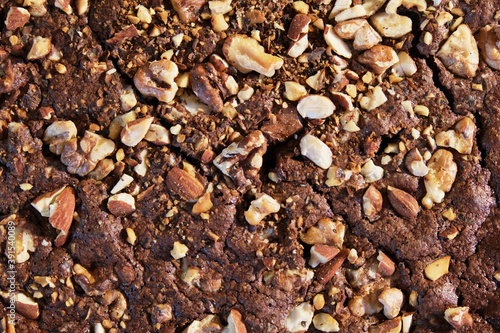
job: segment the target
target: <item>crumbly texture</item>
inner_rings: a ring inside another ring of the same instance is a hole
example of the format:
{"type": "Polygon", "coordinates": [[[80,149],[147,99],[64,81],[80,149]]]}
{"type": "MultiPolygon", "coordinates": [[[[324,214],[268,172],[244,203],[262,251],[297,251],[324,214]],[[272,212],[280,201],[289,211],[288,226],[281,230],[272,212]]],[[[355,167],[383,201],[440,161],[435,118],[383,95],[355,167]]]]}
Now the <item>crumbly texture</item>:
{"type": "MultiPolygon", "coordinates": [[[[401,75],[393,61],[380,75],[374,65],[381,59],[363,60],[351,39],[343,38],[353,56],[347,59],[324,35],[338,24],[330,14],[338,1],[220,1],[152,0],[139,2],[122,0],[26,1],[0,0],[0,297],[0,332],[61,332],[318,332],[327,331],[313,315],[328,313],[342,332],[399,332],[388,327],[413,314],[409,332],[500,332],[500,210],[500,72],[489,65],[480,44],[478,65],[472,49],[453,59],[461,66],[452,66],[444,45],[462,23],[479,43],[483,27],[498,27],[500,0],[436,1],[404,1],[396,12],[412,19],[412,31],[396,38],[383,37],[378,44],[409,55],[415,71],[401,75]],[[309,17],[307,49],[294,58],[289,53],[298,14],[309,17]],[[16,269],[16,291],[32,300],[30,309],[18,304],[14,327],[9,322],[9,272],[16,269]],[[325,95],[336,107],[331,115],[314,117],[317,108],[301,104],[305,95],[325,95]],[[397,290],[405,296],[394,317],[387,314],[378,299],[384,290],[397,290]],[[472,321],[453,326],[445,318],[445,310],[464,306],[472,321]],[[449,269],[434,280],[428,275],[434,261],[449,256],[449,269]],[[429,204],[429,189],[447,181],[442,198],[429,204]],[[428,173],[420,174],[410,162],[416,151],[428,173]],[[11,224],[16,231],[14,267],[9,242],[11,224]],[[264,50],[245,47],[243,36],[252,37],[264,50]],[[432,163],[440,153],[447,155],[448,164],[432,163]],[[457,73],[471,62],[475,75],[457,73]],[[53,195],[46,207],[38,199],[53,195]],[[303,86],[295,94],[289,82],[303,86]],[[320,141],[304,146],[311,135],[320,141]],[[66,127],[51,137],[56,125],[66,127]],[[321,263],[313,263],[322,248],[321,263]],[[67,187],[75,192],[52,192],[67,187]],[[439,142],[445,133],[453,138],[439,142]]],[[[380,13],[399,1],[381,1],[380,13]]],[[[378,1],[352,1],[353,6],[378,1]]]]}

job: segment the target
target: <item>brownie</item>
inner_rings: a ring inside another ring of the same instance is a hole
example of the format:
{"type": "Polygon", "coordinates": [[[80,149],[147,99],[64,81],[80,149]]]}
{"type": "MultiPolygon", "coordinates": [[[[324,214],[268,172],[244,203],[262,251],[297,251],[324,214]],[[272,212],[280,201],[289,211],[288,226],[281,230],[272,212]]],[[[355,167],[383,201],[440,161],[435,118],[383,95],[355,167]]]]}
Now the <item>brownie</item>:
{"type": "Polygon", "coordinates": [[[483,0],[377,0],[333,1],[127,0],[0,0],[0,300],[0,332],[235,332],[500,332],[500,224],[500,141],[497,133],[500,126],[500,26],[500,2],[483,0]]]}

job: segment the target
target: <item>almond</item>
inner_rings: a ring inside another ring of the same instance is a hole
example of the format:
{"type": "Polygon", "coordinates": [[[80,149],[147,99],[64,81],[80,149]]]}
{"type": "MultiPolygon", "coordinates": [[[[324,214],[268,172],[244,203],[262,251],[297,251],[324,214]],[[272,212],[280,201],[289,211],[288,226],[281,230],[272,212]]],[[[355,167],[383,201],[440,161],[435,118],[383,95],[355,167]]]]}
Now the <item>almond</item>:
{"type": "Polygon", "coordinates": [[[134,147],[145,137],[148,132],[151,125],[154,119],[153,117],[146,117],[131,121],[125,125],[121,132],[121,139],[122,143],[130,147],[134,147]]]}
{"type": "Polygon", "coordinates": [[[314,268],[318,266],[319,264],[323,264],[329,261],[335,257],[340,251],[337,247],[321,244],[315,244],[311,249],[310,253],[311,257],[309,261],[309,265],[314,268]]]}
{"type": "Polygon", "coordinates": [[[309,16],[305,14],[297,14],[292,20],[292,21],[289,28],[287,36],[293,41],[297,41],[301,35],[301,34],[308,33],[308,27],[311,20],[309,16]]]}
{"type": "Polygon", "coordinates": [[[394,262],[385,254],[383,252],[379,251],[379,255],[377,257],[378,262],[379,260],[378,271],[383,277],[388,277],[393,275],[395,271],[396,267],[394,262]]]}
{"type": "Polygon", "coordinates": [[[246,327],[242,320],[242,316],[240,312],[236,310],[232,309],[227,319],[228,325],[224,332],[233,333],[246,333],[247,331],[246,327]]]}
{"type": "Polygon", "coordinates": [[[8,12],[7,15],[5,22],[5,25],[8,30],[14,30],[18,28],[22,27],[29,21],[30,17],[30,13],[25,9],[21,7],[11,7],[8,12]]]}
{"type": "Polygon", "coordinates": [[[179,195],[183,199],[188,201],[195,200],[202,196],[205,190],[203,184],[194,177],[187,172],[177,167],[175,167],[169,171],[166,178],[166,184],[169,190],[173,193],[179,195]]]}
{"type": "Polygon", "coordinates": [[[387,190],[389,200],[393,207],[402,217],[407,218],[413,218],[417,217],[419,210],[419,206],[417,200],[413,196],[406,192],[402,190],[389,186],[388,185],[387,190]]]}
{"type": "Polygon", "coordinates": [[[342,265],[349,253],[349,249],[343,249],[331,260],[326,263],[319,266],[316,271],[316,275],[319,283],[324,284],[328,283],[333,277],[338,270],[342,265]]]}
{"type": "Polygon", "coordinates": [[[16,308],[18,312],[27,318],[30,319],[34,320],[38,318],[40,314],[39,310],[39,306],[37,302],[34,301],[34,300],[22,293],[17,293],[14,297],[16,301],[16,308]]]}
{"type": "Polygon", "coordinates": [[[135,200],[131,194],[125,193],[120,193],[110,197],[108,200],[107,206],[109,210],[113,215],[118,216],[124,216],[129,214],[135,211],[135,200]]]}

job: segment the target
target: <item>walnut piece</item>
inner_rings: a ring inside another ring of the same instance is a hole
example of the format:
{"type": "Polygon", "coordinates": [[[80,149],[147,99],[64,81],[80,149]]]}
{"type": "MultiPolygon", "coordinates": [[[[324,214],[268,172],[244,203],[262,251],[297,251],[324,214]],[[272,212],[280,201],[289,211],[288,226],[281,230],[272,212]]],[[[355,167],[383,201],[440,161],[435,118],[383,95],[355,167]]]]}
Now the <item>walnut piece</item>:
{"type": "Polygon", "coordinates": [[[174,80],[179,74],[177,65],[173,62],[168,60],[162,59],[151,63],[140,68],[139,69],[134,76],[134,83],[137,89],[145,96],[158,98],[159,101],[167,103],[173,100],[178,89],[178,87],[174,80]]]}
{"type": "Polygon", "coordinates": [[[77,129],[75,125],[72,121],[56,121],[48,126],[44,134],[43,141],[49,144],[49,150],[53,153],[59,155],[62,153],[65,143],[77,137],[77,129]]]}
{"type": "Polygon", "coordinates": [[[477,44],[468,25],[462,24],[453,32],[438,52],[437,55],[448,69],[455,74],[464,77],[474,77],[478,68],[479,62],[479,54],[477,44]]]}
{"type": "Polygon", "coordinates": [[[399,38],[412,31],[412,21],[409,17],[396,14],[381,13],[377,13],[370,18],[375,28],[383,37],[392,38],[399,38]]]}
{"type": "Polygon", "coordinates": [[[236,67],[236,69],[242,73],[248,73],[252,71],[255,71],[268,77],[272,77],[275,73],[275,71],[281,68],[284,62],[281,58],[272,55],[265,52],[264,47],[262,46],[254,39],[245,35],[236,34],[227,38],[224,43],[223,48],[223,52],[229,63],[236,67]]]}
{"type": "Polygon", "coordinates": [[[353,46],[354,49],[360,51],[369,49],[381,42],[382,40],[381,36],[370,25],[367,20],[363,19],[356,19],[338,23],[334,28],[338,36],[343,39],[354,39],[353,46]]]}
{"type": "Polygon", "coordinates": [[[314,309],[312,305],[308,303],[304,302],[294,307],[290,312],[286,319],[285,323],[285,327],[288,331],[293,333],[306,332],[312,322],[314,314],[314,309]]]}
{"type": "Polygon", "coordinates": [[[300,148],[301,154],[309,159],[320,168],[325,169],[329,168],[332,163],[333,154],[329,147],[323,142],[321,140],[310,134],[307,134],[301,139],[300,144],[300,148]]]}
{"type": "Polygon", "coordinates": [[[310,245],[321,244],[332,245],[338,248],[342,248],[345,232],[346,228],[342,221],[336,220],[337,221],[327,218],[323,218],[325,219],[320,219],[316,225],[309,228],[306,233],[300,234],[300,239],[305,243],[310,245]]]}
{"type": "Polygon", "coordinates": [[[441,203],[443,200],[446,192],[450,191],[455,179],[457,172],[457,165],[453,160],[453,154],[447,150],[439,149],[432,156],[427,165],[429,171],[424,180],[425,187],[427,192],[426,196],[422,200],[422,205],[426,208],[431,209],[434,203],[441,203]]]}
{"type": "Polygon", "coordinates": [[[369,66],[376,74],[382,74],[386,70],[399,61],[398,55],[397,54],[392,47],[387,46],[383,45],[377,45],[366,51],[358,57],[358,61],[362,64],[369,66]]]}
{"type": "Polygon", "coordinates": [[[178,14],[182,22],[187,23],[196,21],[201,11],[202,7],[206,4],[208,0],[171,0],[171,3],[174,9],[178,14]]]}
{"type": "Polygon", "coordinates": [[[111,140],[107,139],[102,136],[89,131],[86,131],[83,138],[81,139],[79,145],[76,138],[71,139],[65,144],[61,154],[61,162],[67,166],[69,173],[77,174],[81,176],[85,176],[94,169],[99,161],[112,154],[115,148],[115,143],[111,140]]]}
{"type": "Polygon", "coordinates": [[[486,63],[491,67],[497,70],[500,70],[500,26],[496,25],[488,25],[480,30],[478,36],[478,44],[481,50],[481,53],[486,63]]]}
{"type": "Polygon", "coordinates": [[[455,148],[454,149],[462,154],[470,154],[472,151],[474,136],[474,134],[476,127],[473,121],[470,118],[466,117],[461,120],[455,124],[455,129],[450,130],[443,132],[438,133],[435,139],[438,146],[455,148]]]}
{"type": "Polygon", "coordinates": [[[270,196],[266,194],[257,194],[257,199],[252,201],[250,206],[248,210],[244,214],[246,219],[249,224],[253,225],[257,225],[268,215],[273,213],[277,213],[280,209],[280,205],[275,199],[270,196]]]}

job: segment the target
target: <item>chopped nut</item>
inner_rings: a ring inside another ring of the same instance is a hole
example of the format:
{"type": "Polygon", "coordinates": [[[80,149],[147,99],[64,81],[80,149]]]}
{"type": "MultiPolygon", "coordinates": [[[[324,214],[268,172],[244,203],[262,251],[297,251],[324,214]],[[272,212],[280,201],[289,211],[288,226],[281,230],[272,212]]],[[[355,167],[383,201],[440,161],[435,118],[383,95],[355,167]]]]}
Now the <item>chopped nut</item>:
{"type": "Polygon", "coordinates": [[[400,289],[394,288],[389,288],[382,291],[378,297],[379,302],[383,304],[384,308],[384,314],[388,319],[392,319],[396,317],[399,313],[403,304],[404,296],[400,289]]]}
{"type": "Polygon", "coordinates": [[[377,257],[378,262],[379,260],[378,268],[378,272],[384,277],[388,277],[393,275],[395,271],[396,267],[394,262],[385,254],[383,252],[379,251],[379,253],[377,257]]]}
{"type": "Polygon", "coordinates": [[[358,57],[358,61],[363,64],[368,66],[373,69],[376,74],[382,74],[387,69],[399,61],[397,54],[394,49],[388,46],[382,45],[377,45],[366,51],[358,57]]]}
{"type": "Polygon", "coordinates": [[[46,6],[45,8],[46,0],[24,0],[23,5],[23,6],[27,6],[30,7],[29,10],[30,14],[36,17],[40,17],[44,15],[47,11],[46,6]]]}
{"type": "Polygon", "coordinates": [[[469,313],[469,307],[456,307],[454,308],[450,308],[445,311],[444,316],[445,320],[455,328],[459,329],[465,326],[470,326],[474,323],[473,319],[469,313]]]}
{"type": "Polygon", "coordinates": [[[256,40],[245,35],[240,35],[236,34],[227,38],[223,46],[223,52],[229,63],[236,67],[236,69],[243,73],[248,73],[252,70],[269,77],[271,77],[275,74],[275,70],[281,69],[284,61],[280,58],[267,53],[266,53],[264,49],[256,40]]]}
{"type": "Polygon", "coordinates": [[[470,154],[472,150],[475,130],[476,127],[473,121],[470,118],[466,117],[461,120],[455,124],[455,130],[449,130],[445,132],[441,132],[436,135],[436,145],[444,147],[449,147],[453,148],[462,154],[470,154]]]}
{"type": "Polygon", "coordinates": [[[407,312],[402,315],[402,333],[409,333],[412,323],[413,316],[415,312],[407,312]]]}
{"type": "Polygon", "coordinates": [[[223,333],[247,333],[247,330],[245,325],[242,320],[242,316],[240,312],[236,310],[232,309],[227,319],[228,325],[223,331],[223,333]]]}
{"type": "Polygon", "coordinates": [[[48,55],[51,49],[51,42],[50,38],[45,38],[38,36],[33,39],[33,43],[31,48],[27,56],[27,59],[30,60],[40,59],[48,55]]]}
{"type": "Polygon", "coordinates": [[[238,92],[237,96],[240,102],[241,103],[242,103],[250,99],[252,96],[254,92],[254,89],[251,87],[246,85],[238,92]]]}
{"type": "Polygon", "coordinates": [[[170,144],[169,131],[164,127],[160,125],[155,124],[151,124],[148,131],[144,137],[144,141],[145,140],[152,143],[156,145],[166,145],[170,144]]]}
{"type": "Polygon", "coordinates": [[[178,14],[182,22],[187,23],[196,21],[201,11],[203,6],[207,3],[208,0],[171,0],[171,3],[174,9],[178,14]]]}
{"type": "Polygon", "coordinates": [[[145,137],[148,132],[151,125],[154,119],[153,117],[145,117],[128,122],[123,128],[120,135],[122,143],[130,147],[134,147],[145,137]]]}
{"type": "Polygon", "coordinates": [[[414,107],[414,111],[417,115],[421,115],[427,117],[429,115],[429,111],[428,107],[427,107],[423,105],[417,105],[414,107]]]}
{"type": "Polygon", "coordinates": [[[189,250],[187,246],[179,242],[174,242],[173,248],[170,252],[171,256],[175,259],[177,260],[183,258],[187,255],[188,250],[189,250]]]}
{"type": "Polygon", "coordinates": [[[452,208],[450,206],[450,208],[443,212],[442,211],[442,216],[451,221],[453,221],[456,217],[456,215],[452,208]]]}
{"type": "Polygon", "coordinates": [[[342,249],[334,258],[326,263],[319,266],[316,271],[316,275],[317,279],[320,284],[325,284],[329,282],[340,268],[347,257],[350,251],[347,249],[342,249]]]}
{"type": "Polygon", "coordinates": [[[273,198],[266,194],[260,194],[257,199],[252,201],[250,206],[248,210],[244,214],[246,219],[248,223],[252,225],[256,225],[260,223],[266,216],[272,213],[277,213],[280,209],[280,204],[273,198]]]}
{"type": "Polygon", "coordinates": [[[107,206],[109,210],[113,215],[118,216],[125,216],[131,213],[136,210],[135,204],[135,200],[131,194],[125,193],[120,193],[112,196],[108,199],[107,206]]]}
{"type": "Polygon", "coordinates": [[[307,133],[300,141],[300,146],[301,154],[309,159],[322,169],[326,169],[330,166],[332,162],[332,158],[333,154],[329,147],[319,139],[307,133]]]}
{"type": "Polygon", "coordinates": [[[297,110],[301,116],[305,118],[316,119],[322,119],[328,117],[334,113],[335,107],[332,101],[328,98],[324,96],[320,95],[308,95],[300,100],[297,106],[297,110]]]}
{"type": "Polygon", "coordinates": [[[402,217],[407,218],[413,218],[417,217],[419,210],[419,206],[417,200],[413,196],[406,192],[399,189],[388,186],[387,189],[389,200],[394,208],[402,217]]]}
{"type": "Polygon", "coordinates": [[[290,57],[294,58],[298,57],[303,54],[303,52],[307,49],[309,45],[308,36],[307,34],[303,34],[296,42],[293,42],[289,49],[287,53],[290,57]]]}
{"type": "Polygon", "coordinates": [[[134,245],[137,239],[137,237],[134,230],[130,228],[126,228],[127,238],[128,239],[126,239],[129,244],[134,245]]]}
{"type": "Polygon", "coordinates": [[[10,7],[5,20],[5,25],[8,30],[14,30],[22,27],[29,21],[30,17],[30,13],[25,9],[21,7],[10,7]]]}
{"type": "Polygon", "coordinates": [[[115,194],[119,192],[130,185],[133,182],[134,178],[126,174],[123,174],[115,185],[111,190],[110,192],[111,194],[115,194]]]}
{"type": "Polygon", "coordinates": [[[446,41],[437,54],[437,55],[443,62],[446,67],[452,72],[457,75],[465,77],[474,77],[479,63],[479,55],[476,41],[474,38],[470,29],[466,24],[462,24],[457,29],[446,41]]]}
{"type": "Polygon", "coordinates": [[[333,26],[326,24],[324,31],[324,37],[325,41],[330,48],[337,54],[346,58],[352,58],[352,53],[347,43],[344,42],[337,34],[334,30],[333,26]]]}
{"type": "Polygon", "coordinates": [[[173,100],[178,89],[175,79],[179,73],[177,65],[173,62],[168,60],[163,59],[161,60],[152,62],[148,65],[141,67],[136,73],[134,77],[134,83],[137,89],[145,96],[157,98],[159,101],[167,103],[173,100]]]}
{"type": "Polygon", "coordinates": [[[88,4],[88,0],[76,0],[76,6],[78,15],[83,15],[87,12],[89,7],[88,4]]]}
{"type": "Polygon", "coordinates": [[[417,67],[413,59],[405,52],[400,52],[399,54],[398,52],[398,57],[399,61],[392,67],[392,72],[398,76],[402,77],[407,76],[405,77],[409,77],[416,73],[417,69],[417,67]]]}
{"type": "Polygon", "coordinates": [[[325,299],[323,294],[318,294],[314,296],[313,303],[315,309],[318,310],[322,309],[325,305],[326,304],[325,299]]]}
{"type": "Polygon", "coordinates": [[[408,9],[409,9],[415,6],[415,8],[416,6],[418,11],[422,12],[426,10],[427,8],[427,4],[425,0],[390,0],[386,7],[386,13],[396,13],[397,10],[401,5],[408,9]]]}
{"type": "Polygon", "coordinates": [[[453,154],[447,150],[439,149],[432,156],[427,165],[429,169],[429,171],[424,180],[425,187],[427,192],[426,196],[422,200],[423,206],[429,209],[433,206],[434,203],[441,203],[443,200],[446,192],[450,191],[455,179],[457,172],[457,165],[453,160],[453,154]]]}
{"type": "Polygon", "coordinates": [[[369,333],[399,333],[401,330],[402,322],[401,317],[396,317],[396,318],[383,322],[375,326],[370,326],[369,331],[369,333]]]}
{"type": "Polygon", "coordinates": [[[119,320],[123,317],[124,313],[127,308],[127,302],[125,297],[120,291],[116,290],[110,290],[104,294],[103,299],[103,303],[106,307],[112,305],[109,312],[111,319],[115,320],[119,320]]]}
{"type": "Polygon", "coordinates": [[[449,265],[451,257],[452,256],[446,256],[436,260],[428,265],[426,267],[424,271],[426,277],[431,280],[434,281],[438,279],[444,275],[448,273],[449,265]]]}
{"type": "Polygon", "coordinates": [[[458,229],[454,226],[450,226],[450,227],[444,230],[438,234],[441,237],[446,238],[450,240],[455,239],[459,232],[458,229]]]}
{"type": "Polygon", "coordinates": [[[311,324],[314,314],[314,309],[312,305],[308,303],[304,302],[294,307],[290,312],[286,319],[285,323],[285,327],[288,331],[293,333],[297,332],[306,332],[311,324]]]}
{"type": "Polygon", "coordinates": [[[288,38],[289,38],[294,41],[298,41],[300,36],[303,34],[307,34],[309,30],[309,23],[311,22],[311,18],[308,15],[304,14],[299,14],[295,15],[290,24],[290,26],[287,34],[288,38]]]}
{"type": "Polygon", "coordinates": [[[377,86],[365,94],[360,100],[360,106],[364,109],[368,111],[370,111],[384,104],[387,100],[387,98],[384,93],[381,86],[377,86]]]}
{"type": "Polygon", "coordinates": [[[366,182],[369,183],[377,181],[383,178],[384,173],[384,169],[381,167],[375,165],[371,159],[365,163],[361,169],[361,173],[364,177],[366,182]]]}
{"type": "Polygon", "coordinates": [[[54,4],[56,8],[58,8],[62,10],[64,12],[69,15],[73,12],[70,4],[70,0],[55,0],[54,4]]]}
{"type": "Polygon", "coordinates": [[[151,318],[153,325],[159,324],[170,321],[173,317],[172,312],[172,306],[168,304],[154,304],[152,308],[152,313],[151,318]]]}
{"type": "Polygon", "coordinates": [[[17,263],[23,263],[29,260],[30,256],[29,252],[35,252],[36,250],[34,240],[34,236],[31,230],[26,228],[17,226],[14,232],[15,245],[14,243],[15,261],[17,263]]]}
{"type": "Polygon", "coordinates": [[[497,70],[500,70],[500,26],[496,25],[488,25],[480,30],[478,36],[478,44],[481,50],[481,53],[486,63],[491,67],[497,70]]]}
{"type": "Polygon", "coordinates": [[[335,257],[340,251],[339,249],[333,246],[321,244],[316,244],[311,248],[310,255],[311,257],[309,261],[309,265],[313,268],[317,267],[319,264],[323,264],[329,261],[335,257]]]}
{"type": "Polygon", "coordinates": [[[399,15],[395,13],[394,14],[382,13],[377,13],[370,18],[375,28],[383,37],[394,38],[399,38],[412,31],[412,20],[408,17],[399,15]]]}
{"type": "Polygon", "coordinates": [[[195,200],[202,196],[205,191],[205,189],[201,182],[189,173],[186,171],[177,167],[173,167],[168,173],[166,179],[166,184],[168,188],[171,192],[180,196],[183,200],[190,201],[195,200]]]}
{"type": "Polygon", "coordinates": [[[230,27],[229,26],[224,17],[223,14],[218,13],[213,15],[212,14],[211,22],[213,31],[218,32],[224,31],[228,29],[230,27]]]}
{"type": "Polygon", "coordinates": [[[313,319],[313,324],[316,329],[323,332],[339,332],[340,328],[338,323],[330,314],[324,313],[320,313],[316,315],[315,315],[313,319]]]}
{"type": "Polygon", "coordinates": [[[292,5],[295,11],[299,12],[297,13],[307,14],[309,10],[309,5],[308,5],[303,1],[293,1],[292,5]]]}
{"type": "Polygon", "coordinates": [[[363,199],[363,211],[366,216],[371,217],[377,214],[382,208],[383,203],[383,199],[381,193],[371,184],[365,193],[364,192],[363,199]]]}
{"type": "Polygon", "coordinates": [[[48,126],[45,132],[43,140],[44,142],[49,144],[49,150],[53,153],[60,155],[62,152],[65,144],[72,139],[76,138],[77,133],[77,129],[75,125],[72,121],[56,121],[49,126],[48,126]]]}
{"type": "Polygon", "coordinates": [[[208,212],[213,206],[209,193],[205,193],[204,195],[199,198],[197,202],[193,205],[192,212],[194,214],[199,214],[208,212]]]}
{"type": "Polygon", "coordinates": [[[200,321],[196,320],[191,323],[182,333],[196,333],[217,332],[221,332],[223,328],[220,322],[219,318],[214,315],[207,315],[204,319],[200,321]]]}
{"type": "Polygon", "coordinates": [[[352,0],[337,0],[336,2],[335,0],[334,6],[329,16],[329,20],[333,18],[341,12],[346,10],[350,8],[352,3],[352,0]]]}
{"type": "Polygon", "coordinates": [[[23,293],[18,292],[14,296],[16,306],[16,310],[26,318],[34,320],[38,318],[40,314],[39,307],[38,303],[23,293]]]}
{"type": "Polygon", "coordinates": [[[209,7],[211,16],[212,15],[221,14],[225,14],[229,13],[232,9],[231,2],[231,0],[225,0],[221,1],[215,0],[217,1],[209,1],[209,7]]]}
{"type": "Polygon", "coordinates": [[[113,171],[115,167],[113,160],[108,158],[106,158],[98,162],[98,163],[92,172],[89,173],[88,176],[98,181],[102,180],[103,179],[113,171]]]}
{"type": "Polygon", "coordinates": [[[132,111],[127,113],[119,115],[112,120],[109,127],[109,138],[114,139],[112,140],[117,139],[120,135],[122,130],[126,125],[128,123],[136,119],[136,113],[132,111]]]}
{"type": "Polygon", "coordinates": [[[412,307],[416,308],[418,305],[418,295],[416,291],[414,290],[412,290],[409,296],[409,303],[412,307]]]}
{"type": "Polygon", "coordinates": [[[330,219],[324,219],[318,220],[317,226],[313,226],[308,229],[306,233],[300,234],[300,239],[305,243],[310,245],[323,244],[336,246],[338,248],[342,248],[345,232],[345,225],[340,221],[334,221],[330,219]]]}
{"type": "Polygon", "coordinates": [[[283,84],[285,85],[285,90],[284,97],[291,101],[296,101],[307,95],[307,92],[305,87],[299,83],[291,81],[287,81],[283,84]]]}
{"type": "Polygon", "coordinates": [[[405,165],[410,173],[418,177],[422,177],[428,174],[429,171],[427,166],[426,165],[424,160],[417,148],[414,148],[408,152],[405,157],[405,165]]]}
{"type": "Polygon", "coordinates": [[[337,24],[334,28],[336,33],[340,38],[347,39],[354,39],[353,45],[354,49],[360,51],[369,49],[376,45],[382,41],[382,39],[379,34],[375,31],[365,19],[355,19],[353,20],[345,21],[337,24]]]}

